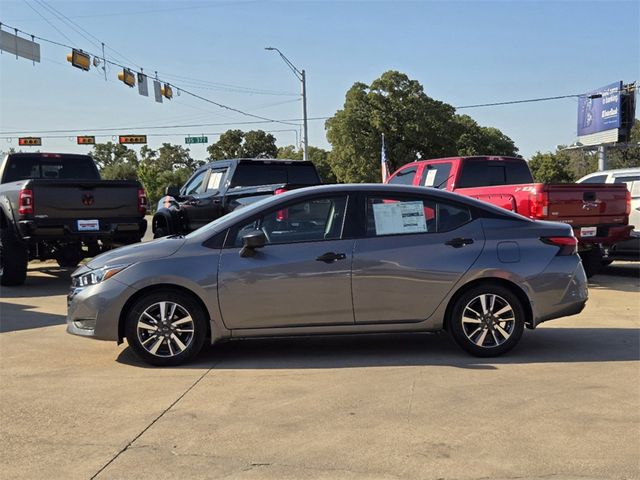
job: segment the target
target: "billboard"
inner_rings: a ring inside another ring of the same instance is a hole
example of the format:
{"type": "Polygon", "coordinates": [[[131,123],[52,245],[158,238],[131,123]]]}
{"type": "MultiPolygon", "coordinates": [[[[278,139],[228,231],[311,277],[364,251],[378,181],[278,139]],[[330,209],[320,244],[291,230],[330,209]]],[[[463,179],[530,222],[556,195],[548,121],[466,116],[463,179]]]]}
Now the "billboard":
{"type": "Polygon", "coordinates": [[[621,127],[622,119],[621,99],[622,91],[622,81],[620,81],[606,86],[594,91],[588,93],[579,97],[578,106],[578,124],[577,129],[578,137],[586,136],[612,130],[616,130],[621,127]]]}

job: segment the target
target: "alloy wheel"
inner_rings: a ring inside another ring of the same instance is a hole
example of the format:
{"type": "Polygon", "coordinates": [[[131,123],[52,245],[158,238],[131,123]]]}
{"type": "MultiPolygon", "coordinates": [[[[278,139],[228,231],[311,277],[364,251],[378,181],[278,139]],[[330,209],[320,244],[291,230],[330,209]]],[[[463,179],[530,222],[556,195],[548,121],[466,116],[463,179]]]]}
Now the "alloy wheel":
{"type": "Polygon", "coordinates": [[[178,355],[185,351],[193,341],[195,325],[192,317],[185,307],[172,301],[161,301],[148,306],[138,318],[136,328],[137,335],[141,346],[152,355],[166,358],[178,355]]]}
{"type": "Polygon", "coordinates": [[[489,293],[485,293],[475,297],[467,303],[462,312],[462,323],[463,331],[468,340],[480,348],[491,348],[499,346],[506,342],[512,335],[515,329],[516,321],[514,309],[505,299],[498,295],[489,293]]]}

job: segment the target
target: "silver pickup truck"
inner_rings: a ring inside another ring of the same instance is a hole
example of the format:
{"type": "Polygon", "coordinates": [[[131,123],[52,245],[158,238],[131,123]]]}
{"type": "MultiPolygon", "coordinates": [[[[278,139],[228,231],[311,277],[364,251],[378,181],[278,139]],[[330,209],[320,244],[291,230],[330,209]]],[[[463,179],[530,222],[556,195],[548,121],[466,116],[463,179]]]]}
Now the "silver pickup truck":
{"type": "Polygon", "coordinates": [[[0,285],[19,285],[25,282],[28,261],[33,260],[56,259],[61,267],[75,267],[85,257],[92,256],[117,246],[139,242],[146,230],[147,199],[143,188],[138,181],[102,180],[92,157],[85,155],[42,153],[16,153],[5,156],[0,165],[0,285]]]}

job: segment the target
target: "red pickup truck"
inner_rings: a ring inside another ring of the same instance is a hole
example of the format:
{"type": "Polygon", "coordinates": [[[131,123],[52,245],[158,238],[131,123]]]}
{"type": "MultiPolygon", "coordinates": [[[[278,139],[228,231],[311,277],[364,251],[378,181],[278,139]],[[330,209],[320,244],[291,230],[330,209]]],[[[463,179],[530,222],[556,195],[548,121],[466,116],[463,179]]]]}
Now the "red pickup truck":
{"type": "Polygon", "coordinates": [[[526,161],[521,158],[494,156],[476,156],[472,157],[456,157],[418,161],[404,165],[390,176],[386,183],[431,187],[443,189],[484,201],[534,219],[563,222],[571,225],[578,240],[580,253],[588,276],[595,274],[602,266],[601,246],[609,246],[628,238],[633,227],[628,225],[631,197],[624,184],[549,184],[535,183],[526,161]]]}

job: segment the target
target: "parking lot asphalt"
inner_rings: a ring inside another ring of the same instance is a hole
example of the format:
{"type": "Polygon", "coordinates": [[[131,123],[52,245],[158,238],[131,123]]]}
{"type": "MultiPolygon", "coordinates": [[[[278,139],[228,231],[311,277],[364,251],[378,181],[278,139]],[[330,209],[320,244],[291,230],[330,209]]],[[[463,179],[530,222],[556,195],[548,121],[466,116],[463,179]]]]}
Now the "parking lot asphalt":
{"type": "Polygon", "coordinates": [[[135,358],[128,347],[71,336],[65,333],[66,296],[70,272],[50,263],[33,262],[25,286],[2,289],[0,311],[0,477],[38,479],[184,478],[275,479],[494,479],[533,478],[556,479],[640,479],[640,264],[615,263],[590,282],[590,299],[583,314],[546,323],[534,331],[526,331],[521,344],[509,355],[495,359],[478,359],[466,355],[444,334],[387,335],[274,339],[230,342],[206,349],[193,364],[179,368],[149,368],[135,358]]]}

